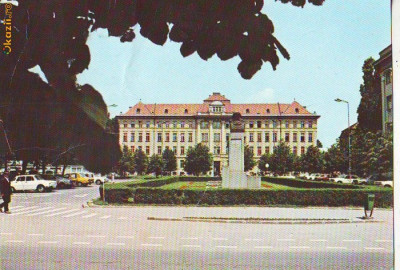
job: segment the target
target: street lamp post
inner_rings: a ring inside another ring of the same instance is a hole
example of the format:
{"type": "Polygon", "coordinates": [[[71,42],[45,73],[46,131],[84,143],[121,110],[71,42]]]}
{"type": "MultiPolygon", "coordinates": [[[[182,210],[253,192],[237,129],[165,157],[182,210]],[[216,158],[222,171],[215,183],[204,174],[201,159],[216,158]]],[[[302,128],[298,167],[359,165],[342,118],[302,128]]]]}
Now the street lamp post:
{"type": "Polygon", "coordinates": [[[348,114],[348,150],[349,154],[348,159],[348,173],[351,177],[351,138],[350,121],[349,107],[349,103],[348,101],[337,98],[334,100],[337,102],[342,102],[347,104],[348,114]]]}

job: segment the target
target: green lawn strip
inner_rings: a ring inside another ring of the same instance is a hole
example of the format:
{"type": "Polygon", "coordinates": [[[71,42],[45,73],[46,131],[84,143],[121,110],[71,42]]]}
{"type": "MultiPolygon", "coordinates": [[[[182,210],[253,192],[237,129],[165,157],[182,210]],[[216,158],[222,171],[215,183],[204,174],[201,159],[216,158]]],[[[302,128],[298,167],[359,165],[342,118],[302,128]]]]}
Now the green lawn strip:
{"type": "Polygon", "coordinates": [[[344,218],[258,218],[250,217],[246,218],[230,217],[184,217],[181,219],[194,220],[207,220],[211,219],[218,220],[239,220],[252,221],[252,220],[256,221],[261,220],[259,221],[268,220],[274,220],[293,221],[302,221],[307,220],[314,221],[318,220],[319,221],[331,221],[333,220],[338,221],[349,220],[348,218],[342,219],[344,218]]]}

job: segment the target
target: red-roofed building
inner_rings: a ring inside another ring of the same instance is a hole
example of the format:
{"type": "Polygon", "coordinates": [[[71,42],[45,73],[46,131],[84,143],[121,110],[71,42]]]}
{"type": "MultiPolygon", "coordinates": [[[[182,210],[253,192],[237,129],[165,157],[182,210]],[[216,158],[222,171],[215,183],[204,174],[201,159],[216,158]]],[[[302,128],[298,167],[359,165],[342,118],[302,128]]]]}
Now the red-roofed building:
{"type": "Polygon", "coordinates": [[[141,149],[148,155],[159,154],[166,148],[172,149],[176,154],[178,162],[178,173],[183,172],[183,162],[188,148],[200,143],[206,144],[214,155],[214,174],[219,174],[222,165],[226,164],[228,159],[229,127],[232,114],[236,112],[240,113],[245,123],[245,142],[253,151],[256,159],[266,152],[271,153],[280,140],[286,142],[297,156],[305,152],[308,146],[316,145],[317,135],[317,121],[320,116],[311,113],[295,101],[288,104],[277,103],[273,104],[260,103],[252,104],[232,104],[229,99],[219,93],[213,93],[200,104],[145,104],[140,102],[133,106],[125,113],[117,116],[120,128],[120,147],[127,146],[132,150],[141,149]]]}

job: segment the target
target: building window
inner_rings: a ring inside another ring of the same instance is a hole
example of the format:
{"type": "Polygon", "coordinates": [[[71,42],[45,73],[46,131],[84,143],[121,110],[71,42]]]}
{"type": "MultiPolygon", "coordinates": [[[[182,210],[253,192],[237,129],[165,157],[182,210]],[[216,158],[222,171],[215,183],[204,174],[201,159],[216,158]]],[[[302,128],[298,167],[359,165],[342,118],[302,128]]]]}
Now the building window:
{"type": "Polygon", "coordinates": [[[308,128],[312,128],[313,126],[313,121],[309,120],[311,121],[308,121],[308,128]]]}
{"type": "Polygon", "coordinates": [[[185,147],[183,146],[181,146],[180,150],[180,154],[183,155],[185,154],[185,147]]]}
{"type": "Polygon", "coordinates": [[[168,128],[169,128],[169,121],[166,121],[165,123],[165,127],[168,128]]]}
{"type": "Polygon", "coordinates": [[[185,142],[185,135],[186,134],[182,133],[180,135],[180,142],[185,142]]]}
{"type": "Polygon", "coordinates": [[[386,98],[387,106],[387,111],[390,112],[391,112],[392,108],[392,95],[388,95],[386,98]]]}
{"type": "Polygon", "coordinates": [[[252,146],[249,147],[250,153],[251,151],[254,155],[254,147],[252,146]]]}
{"type": "Polygon", "coordinates": [[[297,133],[293,133],[293,142],[297,142],[297,133]]]}
{"type": "Polygon", "coordinates": [[[262,150],[261,146],[258,146],[257,149],[257,156],[261,156],[262,154],[262,150]]]}
{"type": "Polygon", "coordinates": [[[255,134],[251,133],[249,135],[249,142],[254,142],[254,135],[255,134]]]}
{"type": "Polygon", "coordinates": [[[146,128],[150,128],[150,122],[148,120],[146,123],[146,128]]]}
{"type": "Polygon", "coordinates": [[[229,143],[229,138],[230,134],[228,134],[230,133],[226,134],[226,142],[229,143]]]}
{"type": "Polygon", "coordinates": [[[131,128],[134,128],[135,127],[135,123],[133,121],[131,124],[131,128]]]}
{"type": "Polygon", "coordinates": [[[276,128],[277,126],[277,121],[275,120],[273,120],[273,128],[276,128]]]}
{"type": "Polygon", "coordinates": [[[201,126],[202,129],[208,129],[209,127],[209,122],[207,121],[202,121],[200,126],[201,126]]]}
{"type": "Polygon", "coordinates": [[[126,128],[127,128],[127,124],[123,124],[123,127],[126,128]]]}
{"type": "Polygon", "coordinates": [[[173,152],[176,156],[177,154],[177,147],[175,146],[173,146],[173,152]]]}
{"type": "Polygon", "coordinates": [[[221,127],[221,122],[220,121],[217,121],[213,122],[213,128],[216,129],[220,129],[221,127]]]}
{"type": "Polygon", "coordinates": [[[165,109],[164,112],[166,114],[168,114],[168,109],[165,109]]]}
{"type": "Polygon", "coordinates": [[[157,133],[157,142],[161,142],[162,140],[162,133],[157,133]]]}
{"type": "Polygon", "coordinates": [[[257,142],[262,142],[262,133],[257,133],[257,142]]]}
{"type": "Polygon", "coordinates": [[[249,123],[249,128],[254,128],[254,123],[255,122],[251,121],[249,123]]]}
{"type": "Polygon", "coordinates": [[[285,127],[288,128],[289,128],[289,121],[285,121],[285,127]]]}
{"type": "Polygon", "coordinates": [[[138,107],[136,110],[136,114],[140,114],[140,109],[138,107]]]}
{"type": "Polygon", "coordinates": [[[293,154],[296,155],[297,155],[297,147],[295,146],[293,146],[293,154]]]}
{"type": "Polygon", "coordinates": [[[226,129],[229,129],[230,127],[230,123],[228,122],[227,121],[225,125],[226,129]]]}
{"type": "Polygon", "coordinates": [[[305,134],[303,133],[301,133],[301,137],[300,140],[301,142],[305,142],[305,134]]]}
{"type": "Polygon", "coordinates": [[[269,146],[265,146],[265,153],[268,154],[270,153],[270,147],[269,146]]]}
{"type": "Polygon", "coordinates": [[[135,133],[132,132],[131,135],[131,140],[129,141],[134,142],[135,142],[135,133]]]}
{"type": "Polygon", "coordinates": [[[162,123],[158,121],[157,122],[157,128],[161,128],[162,127],[162,123]]]}
{"type": "Polygon", "coordinates": [[[257,121],[257,128],[261,128],[262,126],[261,121],[257,121]]]}
{"type": "Polygon", "coordinates": [[[275,131],[273,134],[273,142],[277,142],[277,134],[275,131]]]}
{"type": "Polygon", "coordinates": [[[221,133],[214,133],[214,142],[220,142],[221,139],[219,138],[221,137],[220,134],[221,133]]]}
{"type": "Polygon", "coordinates": [[[142,121],[138,121],[138,127],[141,128],[142,126],[142,121]]]}
{"type": "Polygon", "coordinates": [[[189,133],[189,136],[188,141],[191,142],[193,141],[193,134],[191,133],[189,133]]]}
{"type": "Polygon", "coordinates": [[[158,145],[157,150],[158,155],[161,155],[162,153],[162,148],[163,147],[159,146],[158,145]]]}
{"type": "Polygon", "coordinates": [[[180,160],[180,168],[183,169],[184,169],[184,160],[180,160]]]}
{"type": "Polygon", "coordinates": [[[193,128],[193,122],[189,122],[189,124],[188,122],[189,128],[193,128]]]}
{"type": "Polygon", "coordinates": [[[266,132],[265,135],[265,142],[269,142],[270,138],[270,136],[269,132],[266,132]]]}
{"type": "Polygon", "coordinates": [[[142,142],[143,141],[143,137],[142,133],[139,133],[138,140],[138,142],[142,142]]]}
{"type": "Polygon", "coordinates": [[[295,110],[296,115],[297,114],[299,113],[299,109],[297,107],[295,110]]]}
{"type": "Polygon", "coordinates": [[[123,136],[123,142],[127,142],[127,133],[124,133],[123,136]]]}
{"type": "Polygon", "coordinates": [[[201,139],[202,137],[202,142],[208,142],[208,133],[202,133],[201,139]]]}
{"type": "Polygon", "coordinates": [[[389,71],[385,72],[384,77],[385,75],[385,84],[390,84],[392,81],[391,70],[387,70],[389,71]]]}
{"type": "Polygon", "coordinates": [[[302,155],[305,154],[305,147],[303,147],[305,146],[301,147],[301,153],[302,155]]]}
{"type": "Polygon", "coordinates": [[[297,128],[297,121],[293,121],[293,128],[297,128]]]}
{"type": "Polygon", "coordinates": [[[303,121],[301,121],[301,128],[304,128],[305,126],[305,122],[303,121]]]}
{"type": "Polygon", "coordinates": [[[313,134],[312,133],[308,133],[308,142],[313,142],[313,134]]]}
{"type": "Polygon", "coordinates": [[[285,142],[289,142],[289,133],[285,133],[285,142]]]}
{"type": "Polygon", "coordinates": [[[220,147],[218,146],[214,146],[214,154],[219,155],[220,153],[220,147]]]}
{"type": "Polygon", "coordinates": [[[146,133],[146,142],[150,142],[150,133],[146,133]]]}
{"type": "Polygon", "coordinates": [[[185,109],[184,112],[184,114],[188,114],[188,109],[185,109]]]}
{"type": "Polygon", "coordinates": [[[177,128],[177,122],[175,121],[173,121],[173,128],[177,128]]]}
{"type": "Polygon", "coordinates": [[[146,155],[149,155],[150,153],[150,146],[146,146],[146,155]]]}
{"type": "Polygon", "coordinates": [[[268,115],[270,113],[270,109],[268,109],[266,111],[268,115]]]}
{"type": "Polygon", "coordinates": [[[250,112],[250,110],[248,109],[246,109],[246,113],[249,114],[250,112]]]}
{"type": "Polygon", "coordinates": [[[141,151],[142,151],[142,146],[138,146],[138,150],[141,151]]]}
{"type": "Polygon", "coordinates": [[[135,152],[135,146],[133,144],[131,147],[131,151],[132,153],[135,152]]]}
{"type": "Polygon", "coordinates": [[[185,122],[183,121],[180,122],[180,127],[183,128],[185,127],[185,122]]]}
{"type": "Polygon", "coordinates": [[[177,133],[173,133],[173,137],[172,140],[173,142],[177,142],[177,133]]]}
{"type": "Polygon", "coordinates": [[[169,142],[170,140],[170,133],[166,133],[165,136],[165,142],[169,142]]]}

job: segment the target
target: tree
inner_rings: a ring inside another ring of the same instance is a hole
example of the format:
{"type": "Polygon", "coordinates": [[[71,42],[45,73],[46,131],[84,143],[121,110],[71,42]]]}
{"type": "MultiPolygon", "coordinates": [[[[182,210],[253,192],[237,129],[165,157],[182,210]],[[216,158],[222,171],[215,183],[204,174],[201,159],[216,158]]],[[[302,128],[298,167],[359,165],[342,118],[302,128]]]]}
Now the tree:
{"type": "Polygon", "coordinates": [[[260,158],[258,162],[258,166],[259,170],[265,173],[266,172],[269,170],[270,154],[268,153],[264,153],[260,158]],[[268,167],[266,166],[268,163],[268,167]]]}
{"type": "Polygon", "coordinates": [[[148,165],[148,158],[144,152],[140,149],[137,149],[134,155],[135,171],[140,175],[147,171],[146,170],[148,165]]]}
{"type": "Polygon", "coordinates": [[[269,160],[269,170],[278,173],[285,173],[292,170],[293,168],[294,155],[290,152],[290,149],[288,145],[282,142],[275,146],[274,149],[273,153],[271,156],[269,160]]]}
{"type": "Polygon", "coordinates": [[[253,169],[253,168],[256,164],[256,162],[254,158],[254,154],[251,150],[248,145],[245,145],[244,150],[244,170],[245,172],[253,169]]]}
{"type": "Polygon", "coordinates": [[[363,74],[363,82],[360,86],[361,101],[357,110],[358,116],[358,120],[359,128],[369,131],[375,132],[382,129],[382,121],[381,112],[382,108],[381,99],[381,91],[379,75],[375,72],[374,65],[375,60],[371,57],[365,60],[362,68],[363,74]]]}
{"type": "Polygon", "coordinates": [[[135,165],[134,154],[129,149],[126,145],[123,148],[122,155],[117,167],[120,175],[125,175],[126,172],[133,173],[135,170],[135,165]]]}
{"type": "Polygon", "coordinates": [[[192,174],[198,176],[202,173],[202,174],[206,174],[207,172],[211,170],[212,162],[212,156],[207,146],[201,144],[197,144],[193,149],[193,147],[189,147],[186,157],[184,167],[185,171],[189,174],[192,174]]]}
{"type": "Polygon", "coordinates": [[[323,168],[323,160],[321,152],[320,152],[318,147],[314,146],[309,146],[307,149],[306,153],[302,156],[302,165],[305,171],[313,173],[321,172],[323,168]]]}
{"type": "Polygon", "coordinates": [[[318,139],[317,138],[317,143],[316,143],[318,148],[323,148],[323,146],[320,140],[318,139]]]}
{"type": "Polygon", "coordinates": [[[163,171],[167,172],[170,174],[172,173],[170,172],[177,170],[177,160],[175,155],[173,151],[167,148],[167,149],[164,150],[162,155],[163,165],[163,171]]]}
{"type": "Polygon", "coordinates": [[[342,172],[346,172],[347,170],[348,163],[346,158],[345,151],[340,147],[339,143],[334,143],[323,155],[323,159],[325,170],[325,172],[329,173],[338,172],[336,171],[342,172]]]}
{"type": "Polygon", "coordinates": [[[147,171],[147,173],[154,173],[156,176],[157,177],[162,174],[163,166],[163,160],[161,156],[154,154],[150,157],[147,171]]]}

